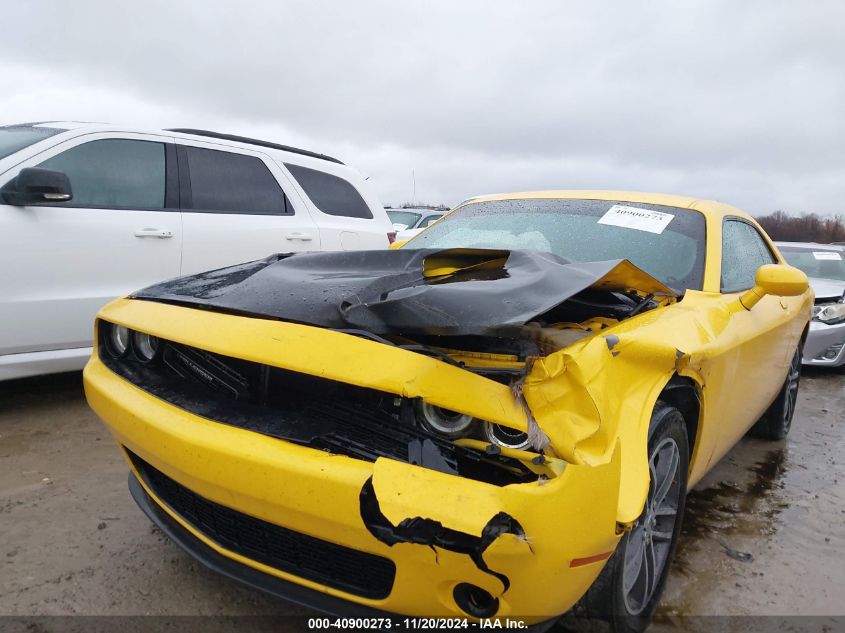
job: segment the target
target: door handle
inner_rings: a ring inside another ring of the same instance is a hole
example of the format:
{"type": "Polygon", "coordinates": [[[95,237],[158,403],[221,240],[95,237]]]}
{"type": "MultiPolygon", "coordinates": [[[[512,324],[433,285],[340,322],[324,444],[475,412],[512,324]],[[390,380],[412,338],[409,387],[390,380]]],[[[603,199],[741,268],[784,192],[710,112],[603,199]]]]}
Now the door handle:
{"type": "Polygon", "coordinates": [[[313,237],[307,233],[297,232],[293,232],[285,235],[285,238],[288,240],[312,241],[313,237]]]}
{"type": "Polygon", "coordinates": [[[154,228],[146,228],[142,229],[139,229],[134,232],[135,236],[140,238],[149,237],[153,237],[163,239],[170,238],[174,237],[172,231],[154,228]]]}

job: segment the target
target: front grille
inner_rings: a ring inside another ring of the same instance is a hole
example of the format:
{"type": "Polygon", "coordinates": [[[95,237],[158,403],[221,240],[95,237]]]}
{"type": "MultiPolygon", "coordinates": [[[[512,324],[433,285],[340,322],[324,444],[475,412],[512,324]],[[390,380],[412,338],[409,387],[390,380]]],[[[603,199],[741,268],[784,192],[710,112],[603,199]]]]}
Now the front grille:
{"type": "MultiPolygon", "coordinates": [[[[517,460],[501,455],[485,453],[459,445],[426,430],[418,423],[413,401],[384,392],[223,355],[166,340],[161,341],[161,353],[154,362],[141,363],[130,353],[118,359],[110,355],[102,337],[99,349],[101,361],[120,376],[154,396],[200,417],[301,445],[370,462],[388,458],[501,486],[536,480],[538,476],[517,460]]],[[[107,326],[100,328],[100,336],[104,336],[107,326]]]]}
{"type": "Polygon", "coordinates": [[[125,449],[131,460],[145,482],[156,496],[191,525],[223,548],[268,566],[326,586],[371,599],[382,599],[389,595],[395,578],[395,564],[388,559],[335,544],[252,517],[208,500],[183,486],[152,466],[130,451],[125,449]]]}

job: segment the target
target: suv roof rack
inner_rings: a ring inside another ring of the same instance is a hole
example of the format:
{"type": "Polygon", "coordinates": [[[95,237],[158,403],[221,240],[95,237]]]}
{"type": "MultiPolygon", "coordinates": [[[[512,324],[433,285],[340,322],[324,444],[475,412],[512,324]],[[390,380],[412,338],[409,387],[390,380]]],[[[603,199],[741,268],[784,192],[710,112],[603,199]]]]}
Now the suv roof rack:
{"type": "Polygon", "coordinates": [[[293,147],[262,140],[198,129],[184,128],[171,128],[164,131],[188,134],[238,142],[248,144],[280,150],[307,156],[332,162],[343,165],[341,161],[335,158],[322,154],[303,149],[293,147]]]}

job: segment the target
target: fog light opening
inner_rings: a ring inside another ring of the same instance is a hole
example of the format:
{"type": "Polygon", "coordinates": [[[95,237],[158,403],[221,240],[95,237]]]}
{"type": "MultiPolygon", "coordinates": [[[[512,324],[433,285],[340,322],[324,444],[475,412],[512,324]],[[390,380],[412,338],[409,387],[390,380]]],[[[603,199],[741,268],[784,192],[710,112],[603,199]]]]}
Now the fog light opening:
{"type": "Polygon", "coordinates": [[[454,599],[459,608],[472,617],[481,618],[488,618],[495,615],[499,606],[499,601],[488,592],[481,588],[468,583],[461,583],[456,586],[453,592],[454,599]]]}
{"type": "Polygon", "coordinates": [[[832,360],[836,359],[845,344],[841,343],[833,345],[825,350],[824,352],[815,358],[815,360],[832,360]]]}

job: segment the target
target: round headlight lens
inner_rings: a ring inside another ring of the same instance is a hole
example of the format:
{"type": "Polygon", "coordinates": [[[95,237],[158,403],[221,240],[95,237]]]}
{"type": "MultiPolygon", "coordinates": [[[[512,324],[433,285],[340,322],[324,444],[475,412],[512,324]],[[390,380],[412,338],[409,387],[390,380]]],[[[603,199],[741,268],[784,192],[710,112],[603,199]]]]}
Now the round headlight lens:
{"type": "Polygon", "coordinates": [[[134,348],[135,354],[140,361],[150,363],[157,357],[161,347],[160,341],[157,337],[141,332],[134,332],[134,348]]]}
{"type": "Polygon", "coordinates": [[[473,422],[473,417],[468,415],[462,414],[430,404],[423,401],[418,410],[419,419],[423,426],[429,431],[448,438],[458,438],[467,435],[469,429],[473,422]]]}
{"type": "Polygon", "coordinates": [[[128,328],[119,325],[109,324],[106,333],[105,340],[106,348],[110,355],[117,358],[124,356],[127,352],[129,346],[130,336],[130,332],[128,328]]]}
{"type": "Polygon", "coordinates": [[[508,427],[487,422],[484,426],[484,433],[488,441],[503,447],[515,449],[526,449],[529,445],[529,439],[527,434],[521,431],[508,427]]]}

